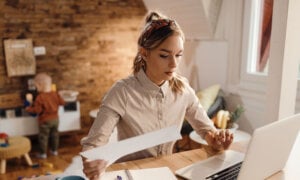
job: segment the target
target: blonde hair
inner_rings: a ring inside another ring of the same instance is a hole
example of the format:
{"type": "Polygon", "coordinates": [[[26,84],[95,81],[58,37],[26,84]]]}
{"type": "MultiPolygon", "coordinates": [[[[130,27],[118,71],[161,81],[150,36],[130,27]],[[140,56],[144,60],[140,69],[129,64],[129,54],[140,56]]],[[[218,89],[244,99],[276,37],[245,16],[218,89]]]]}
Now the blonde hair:
{"type": "Polygon", "coordinates": [[[36,75],[34,79],[34,83],[35,83],[38,89],[38,91],[43,92],[50,92],[51,90],[52,80],[50,76],[48,74],[44,73],[40,73],[36,75]]]}
{"type": "MultiPolygon", "coordinates": [[[[182,38],[184,41],[184,34],[180,27],[176,22],[175,20],[170,19],[163,15],[157,12],[151,12],[146,16],[145,21],[145,26],[142,32],[139,37],[138,42],[138,48],[144,48],[147,50],[152,50],[156,48],[165,40],[172,35],[177,34],[179,34],[182,38]]],[[[179,93],[183,91],[184,85],[182,78],[178,75],[176,74],[169,80],[169,84],[171,88],[174,93],[179,93]]],[[[138,51],[135,58],[134,57],[133,68],[133,72],[135,76],[141,69],[146,70],[147,66],[145,61],[141,55],[139,51],[138,51]]]]}

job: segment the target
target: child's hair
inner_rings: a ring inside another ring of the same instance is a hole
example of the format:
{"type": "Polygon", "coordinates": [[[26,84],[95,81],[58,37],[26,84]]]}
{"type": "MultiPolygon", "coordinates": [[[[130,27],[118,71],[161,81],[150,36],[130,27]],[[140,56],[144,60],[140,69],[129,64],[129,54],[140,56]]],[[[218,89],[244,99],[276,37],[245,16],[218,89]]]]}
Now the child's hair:
{"type": "Polygon", "coordinates": [[[34,83],[37,85],[38,91],[43,92],[50,92],[51,90],[52,80],[50,76],[45,73],[39,73],[35,76],[34,81],[34,83]]]}
{"type": "MultiPolygon", "coordinates": [[[[145,20],[146,22],[145,27],[140,35],[139,39],[138,40],[138,48],[144,48],[147,50],[152,50],[158,47],[163,41],[169,37],[174,34],[179,34],[182,38],[184,41],[184,34],[179,26],[176,22],[176,21],[168,18],[163,15],[158,13],[159,12],[151,12],[146,16],[145,20]]],[[[176,74],[175,74],[172,79],[169,80],[169,83],[173,92],[177,93],[182,91],[184,87],[184,85],[180,76],[176,74]]],[[[133,64],[133,73],[136,74],[142,69],[146,70],[146,63],[139,51],[138,51],[133,64]]]]}

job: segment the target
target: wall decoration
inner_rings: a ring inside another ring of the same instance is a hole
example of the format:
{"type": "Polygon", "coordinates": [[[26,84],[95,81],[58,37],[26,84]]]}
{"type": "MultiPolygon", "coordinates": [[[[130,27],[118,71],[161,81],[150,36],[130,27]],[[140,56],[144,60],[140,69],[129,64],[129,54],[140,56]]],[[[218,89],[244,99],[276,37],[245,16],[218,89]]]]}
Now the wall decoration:
{"type": "Polygon", "coordinates": [[[17,39],[11,40],[13,39],[7,39],[9,40],[4,40],[4,44],[6,61],[7,72],[9,77],[14,76],[30,75],[34,75],[36,72],[36,66],[35,57],[33,53],[33,50],[32,39],[17,39]]]}

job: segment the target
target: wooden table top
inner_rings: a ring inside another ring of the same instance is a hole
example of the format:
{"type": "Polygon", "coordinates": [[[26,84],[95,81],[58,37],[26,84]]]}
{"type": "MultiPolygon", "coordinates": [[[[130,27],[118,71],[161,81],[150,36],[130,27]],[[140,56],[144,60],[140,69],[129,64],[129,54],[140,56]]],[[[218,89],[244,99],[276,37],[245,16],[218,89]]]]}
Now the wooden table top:
{"type": "Polygon", "coordinates": [[[126,169],[133,169],[152,168],[166,166],[168,167],[174,172],[178,169],[191,164],[202,159],[206,159],[207,158],[207,154],[204,150],[200,149],[195,149],[197,150],[193,150],[177,153],[170,155],[158,157],[154,157],[143,159],[113,164],[109,167],[108,167],[107,171],[117,170],[126,169]]]}
{"type": "MultiPolygon", "coordinates": [[[[166,166],[170,168],[172,172],[174,172],[179,169],[201,160],[203,160],[215,154],[213,153],[209,153],[207,146],[203,146],[203,148],[186,151],[181,152],[159,157],[154,157],[137,160],[118,163],[113,164],[107,168],[107,171],[110,171],[126,169],[134,169],[153,168],[166,166]]],[[[238,144],[233,143],[230,149],[236,150],[242,152],[244,152],[246,148],[247,144],[246,142],[242,143],[238,143],[238,144]]]]}
{"type": "MultiPolygon", "coordinates": [[[[214,153],[210,153],[207,146],[204,145],[203,148],[186,151],[181,152],[170,155],[165,156],[148,158],[137,160],[113,164],[107,168],[107,171],[110,171],[126,169],[137,169],[150,168],[161,167],[166,166],[170,168],[172,172],[174,172],[179,169],[201,160],[203,160],[215,154],[214,153]]],[[[296,168],[300,164],[300,160],[298,157],[297,161],[297,165],[293,162],[294,164],[287,169],[280,171],[267,179],[270,180],[285,180],[296,177],[300,180],[300,174],[295,171],[295,166],[296,168]],[[294,170],[290,172],[289,169],[294,170]]],[[[248,142],[238,142],[231,145],[230,149],[235,150],[241,152],[246,152],[248,142]]],[[[178,177],[178,179],[182,179],[178,177]]]]}

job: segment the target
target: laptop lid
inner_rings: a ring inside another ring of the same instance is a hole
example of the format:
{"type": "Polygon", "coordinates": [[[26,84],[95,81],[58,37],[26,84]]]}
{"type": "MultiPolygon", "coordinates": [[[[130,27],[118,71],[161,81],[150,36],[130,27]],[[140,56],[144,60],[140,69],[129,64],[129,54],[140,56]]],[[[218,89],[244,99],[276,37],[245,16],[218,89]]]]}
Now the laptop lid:
{"type": "Polygon", "coordinates": [[[239,180],[243,180],[264,179],[283,169],[288,159],[294,144],[298,136],[300,128],[300,113],[295,115],[291,116],[264,126],[256,129],[253,134],[250,143],[248,147],[247,152],[238,177],[239,180]]]}

